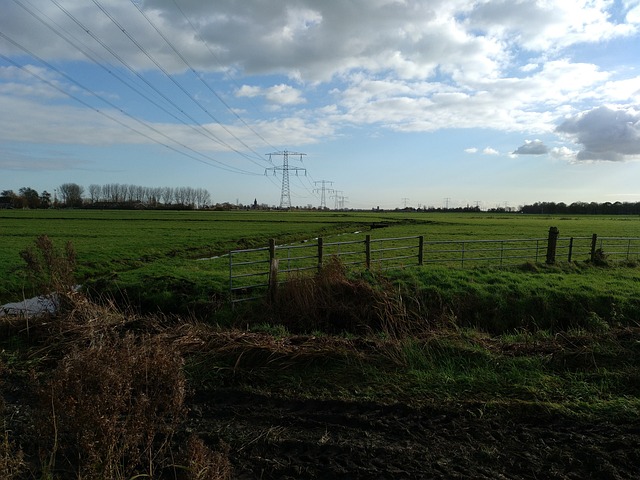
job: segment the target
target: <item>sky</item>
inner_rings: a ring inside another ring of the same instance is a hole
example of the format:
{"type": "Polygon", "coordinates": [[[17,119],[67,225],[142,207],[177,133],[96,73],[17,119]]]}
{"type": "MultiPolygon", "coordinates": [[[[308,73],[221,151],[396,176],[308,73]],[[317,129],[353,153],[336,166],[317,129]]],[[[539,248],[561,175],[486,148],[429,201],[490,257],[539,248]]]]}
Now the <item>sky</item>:
{"type": "Polygon", "coordinates": [[[191,187],[209,190],[213,202],[281,204],[286,161],[291,206],[318,206],[325,205],[359,209],[418,207],[512,207],[539,202],[640,202],[640,0],[268,0],[4,0],[0,20],[0,190],[18,190],[24,186],[51,193],[64,182],[84,186],[118,183],[150,187],[191,187]]]}

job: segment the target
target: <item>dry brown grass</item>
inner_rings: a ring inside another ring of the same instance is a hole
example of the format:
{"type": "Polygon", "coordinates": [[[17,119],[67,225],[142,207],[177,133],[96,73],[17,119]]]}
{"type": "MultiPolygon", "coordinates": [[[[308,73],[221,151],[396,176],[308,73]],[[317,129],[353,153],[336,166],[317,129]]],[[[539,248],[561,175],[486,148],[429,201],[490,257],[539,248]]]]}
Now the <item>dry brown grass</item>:
{"type": "Polygon", "coordinates": [[[186,470],[186,476],[185,480],[227,480],[231,478],[232,472],[232,468],[229,459],[229,447],[226,445],[220,445],[218,449],[214,451],[210,448],[197,436],[191,434],[186,443],[185,454],[188,464],[186,470]]]}
{"type": "Polygon", "coordinates": [[[22,473],[26,471],[26,465],[24,459],[24,454],[21,450],[10,437],[10,433],[5,428],[0,441],[0,477],[4,480],[11,480],[18,479],[22,473]]]}
{"type": "Polygon", "coordinates": [[[173,434],[185,416],[184,402],[186,383],[182,367],[182,357],[170,346],[152,337],[127,334],[123,337],[106,336],[89,345],[75,348],[61,360],[42,390],[42,414],[39,420],[41,430],[56,463],[60,462],[76,470],[78,478],[130,478],[134,473],[147,475],[151,478],[166,465],[168,449],[173,434]]]}
{"type": "Polygon", "coordinates": [[[427,328],[425,324],[416,314],[417,304],[413,301],[409,307],[401,291],[381,276],[371,274],[369,278],[348,276],[345,266],[336,258],[332,258],[315,276],[291,275],[287,282],[280,286],[275,299],[266,312],[271,316],[270,321],[275,324],[282,324],[291,332],[302,332],[307,333],[318,331],[327,333],[382,334],[395,338],[400,338],[427,328]]]}
{"type": "Polygon", "coordinates": [[[75,284],[76,253],[72,243],[68,241],[63,249],[56,248],[51,239],[45,235],[41,235],[35,240],[33,245],[19,253],[26,264],[26,272],[36,290],[40,293],[50,293],[54,292],[63,293],[71,290],[75,284]]]}
{"type": "MultiPolygon", "coordinates": [[[[26,465],[24,461],[24,452],[19,448],[11,437],[11,433],[6,426],[5,414],[5,402],[3,396],[0,394],[0,417],[2,420],[3,427],[0,433],[0,477],[4,480],[11,480],[19,478],[19,475],[26,470],[26,465]]],[[[0,358],[0,388],[4,372],[5,366],[0,358]]]]}
{"type": "Polygon", "coordinates": [[[186,405],[187,383],[184,370],[184,355],[208,342],[197,334],[209,330],[200,324],[163,316],[142,316],[120,311],[110,304],[95,304],[79,293],[69,292],[65,294],[65,308],[56,315],[47,315],[40,318],[6,317],[12,335],[26,346],[22,359],[35,368],[33,379],[39,399],[31,408],[33,413],[20,435],[31,463],[25,464],[23,454],[6,432],[0,444],[0,478],[73,478],[86,480],[99,479],[161,478],[188,479],[230,479],[230,466],[227,449],[216,451],[193,437],[184,449],[176,435],[184,429],[187,411],[186,405]]]}

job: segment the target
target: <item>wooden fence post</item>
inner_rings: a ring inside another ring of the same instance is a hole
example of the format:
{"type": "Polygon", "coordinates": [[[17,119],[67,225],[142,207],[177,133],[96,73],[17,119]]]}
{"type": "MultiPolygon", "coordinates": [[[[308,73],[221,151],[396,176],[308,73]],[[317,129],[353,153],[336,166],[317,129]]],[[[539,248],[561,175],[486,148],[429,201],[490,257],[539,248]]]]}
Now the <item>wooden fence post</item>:
{"type": "Polygon", "coordinates": [[[322,268],[323,264],[323,238],[319,236],[317,245],[318,251],[318,271],[320,272],[322,268]]]}
{"type": "Polygon", "coordinates": [[[418,249],[418,264],[419,266],[423,266],[424,254],[424,236],[419,236],[418,238],[419,242],[418,249]]]}
{"type": "Polygon", "coordinates": [[[557,227],[550,227],[548,235],[547,251],[546,256],[546,264],[555,264],[556,253],[557,247],[557,240],[559,235],[559,231],[557,227]]]}
{"type": "Polygon", "coordinates": [[[574,237],[571,237],[569,242],[568,255],[568,262],[571,263],[572,259],[572,253],[573,249],[574,237]]]}
{"type": "Polygon", "coordinates": [[[272,302],[275,301],[277,292],[278,282],[277,278],[278,274],[278,260],[276,257],[276,247],[274,239],[269,239],[269,263],[270,267],[269,274],[269,284],[268,289],[269,297],[272,302]]]}
{"type": "Polygon", "coordinates": [[[597,234],[593,233],[595,234],[592,234],[591,249],[590,254],[591,262],[595,261],[596,254],[597,240],[597,234]]]}
{"type": "Polygon", "coordinates": [[[371,263],[371,237],[370,235],[366,235],[365,240],[365,257],[366,269],[370,271],[371,263]]]}

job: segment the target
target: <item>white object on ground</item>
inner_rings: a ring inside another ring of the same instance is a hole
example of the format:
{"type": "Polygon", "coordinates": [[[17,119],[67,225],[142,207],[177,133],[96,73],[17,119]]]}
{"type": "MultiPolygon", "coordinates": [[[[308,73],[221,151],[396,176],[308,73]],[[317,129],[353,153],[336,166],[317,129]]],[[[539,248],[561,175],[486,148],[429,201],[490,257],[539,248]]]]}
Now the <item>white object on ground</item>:
{"type": "Polygon", "coordinates": [[[7,315],[12,315],[35,316],[46,314],[52,314],[56,312],[58,305],[58,296],[54,294],[52,295],[40,296],[13,303],[8,303],[4,305],[0,306],[0,317],[7,315]]]}

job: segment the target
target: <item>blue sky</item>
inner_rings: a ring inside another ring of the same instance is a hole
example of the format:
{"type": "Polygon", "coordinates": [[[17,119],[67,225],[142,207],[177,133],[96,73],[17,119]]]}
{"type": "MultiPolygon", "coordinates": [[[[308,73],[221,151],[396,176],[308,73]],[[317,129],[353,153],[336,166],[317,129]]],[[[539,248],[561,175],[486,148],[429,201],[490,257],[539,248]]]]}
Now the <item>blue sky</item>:
{"type": "MultiPolygon", "coordinates": [[[[344,197],[345,208],[424,206],[516,206],[537,201],[640,201],[640,0],[549,0],[541,1],[385,0],[243,0],[5,0],[0,18],[0,190],[28,187],[51,192],[62,183],[135,185],[206,188],[215,202],[280,204],[282,178],[268,169],[282,164],[282,157],[267,154],[286,150],[307,155],[289,157],[290,166],[307,169],[290,176],[291,204],[319,206],[321,181],[344,197]]],[[[335,199],[327,194],[327,206],[335,207],[335,199]]]]}

